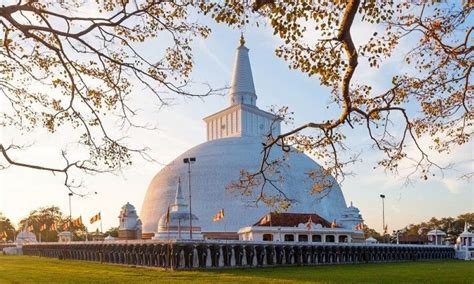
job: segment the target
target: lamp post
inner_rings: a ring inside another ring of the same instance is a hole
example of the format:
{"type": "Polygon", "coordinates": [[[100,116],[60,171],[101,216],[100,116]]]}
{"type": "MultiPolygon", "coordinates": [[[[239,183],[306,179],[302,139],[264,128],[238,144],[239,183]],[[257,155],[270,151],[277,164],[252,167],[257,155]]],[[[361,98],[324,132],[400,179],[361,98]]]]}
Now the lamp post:
{"type": "Polygon", "coordinates": [[[383,232],[383,239],[385,243],[385,223],[384,208],[384,203],[385,195],[381,194],[380,195],[380,196],[382,200],[382,210],[383,226],[382,228],[383,232]]]}
{"type": "Polygon", "coordinates": [[[73,193],[71,192],[68,193],[69,201],[69,231],[71,235],[70,234],[71,238],[71,242],[73,240],[72,225],[72,214],[71,199],[73,195],[73,193]]]}
{"type": "Polygon", "coordinates": [[[188,179],[189,199],[189,226],[190,239],[192,239],[192,213],[191,188],[191,164],[195,162],[197,158],[193,157],[188,157],[190,158],[184,158],[183,161],[186,164],[188,164],[188,179]]]}
{"type": "Polygon", "coordinates": [[[72,223],[72,214],[71,203],[71,199],[73,195],[74,194],[70,192],[69,194],[68,192],[69,200],[69,214],[70,212],[69,217],[70,217],[69,220],[69,228],[71,232],[72,227],[71,229],[72,225],[71,227],[72,223]]]}

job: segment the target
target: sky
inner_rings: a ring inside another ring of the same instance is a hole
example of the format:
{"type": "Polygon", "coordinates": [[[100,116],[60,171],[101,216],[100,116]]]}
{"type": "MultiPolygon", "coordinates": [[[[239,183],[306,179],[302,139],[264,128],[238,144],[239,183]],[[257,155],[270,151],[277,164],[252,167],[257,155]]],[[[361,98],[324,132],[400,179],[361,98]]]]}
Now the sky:
{"type": "MultiPolygon", "coordinates": [[[[363,129],[347,129],[347,143],[354,152],[361,152],[361,161],[349,167],[352,174],[341,185],[347,203],[353,202],[360,210],[367,225],[380,231],[382,227],[382,202],[379,195],[385,194],[385,218],[390,231],[434,217],[456,216],[468,212],[474,212],[474,191],[472,183],[459,178],[464,172],[473,171],[473,143],[454,149],[449,155],[441,156],[434,154],[435,161],[445,165],[454,163],[452,168],[425,181],[415,178],[407,185],[405,176],[385,173],[382,169],[374,167],[381,154],[371,148],[369,139],[363,129]]],[[[156,126],[155,130],[131,130],[128,134],[130,142],[150,146],[150,153],[158,162],[149,162],[135,158],[133,165],[123,169],[119,173],[81,176],[84,187],[81,191],[91,193],[83,198],[76,196],[72,198],[72,217],[82,216],[86,221],[98,211],[102,212],[104,230],[117,225],[121,205],[129,202],[135,206],[139,213],[149,183],[153,177],[163,166],[188,149],[205,141],[205,125],[202,118],[228,106],[228,96],[216,96],[199,99],[182,98],[175,100],[171,106],[160,109],[149,93],[137,90],[133,103],[139,106],[142,114],[141,119],[156,126]]],[[[268,28],[247,27],[244,31],[247,46],[250,50],[250,57],[258,99],[257,104],[262,109],[267,109],[272,105],[289,107],[294,113],[295,125],[311,121],[317,121],[336,116],[338,109],[326,107],[330,99],[329,90],[320,86],[317,79],[288,68],[287,63],[275,56],[274,50],[280,42],[268,28]]],[[[63,176],[15,167],[10,167],[0,171],[0,211],[16,224],[32,210],[43,206],[58,205],[64,213],[69,213],[68,190],[63,185],[63,176]]],[[[235,52],[241,32],[222,25],[209,23],[213,31],[208,39],[196,41],[193,45],[195,65],[192,75],[193,81],[207,83],[216,88],[229,86],[235,52]]],[[[14,154],[17,159],[32,160],[47,163],[58,158],[58,144],[71,147],[66,128],[53,135],[40,130],[21,136],[15,136],[15,130],[1,129],[1,141],[11,141],[34,144],[28,151],[14,154]]],[[[378,69],[369,68],[364,62],[360,63],[353,81],[372,84],[376,90],[382,90],[390,84],[392,74],[408,68],[400,55],[395,54],[378,69]]],[[[356,21],[353,31],[355,43],[361,42],[373,33],[377,28],[356,21]]],[[[145,54],[153,54],[156,49],[157,42],[151,42],[142,48],[145,54]]],[[[411,43],[401,44],[397,52],[401,54],[411,43]]],[[[89,231],[95,231],[99,224],[88,225],[89,231]]]]}

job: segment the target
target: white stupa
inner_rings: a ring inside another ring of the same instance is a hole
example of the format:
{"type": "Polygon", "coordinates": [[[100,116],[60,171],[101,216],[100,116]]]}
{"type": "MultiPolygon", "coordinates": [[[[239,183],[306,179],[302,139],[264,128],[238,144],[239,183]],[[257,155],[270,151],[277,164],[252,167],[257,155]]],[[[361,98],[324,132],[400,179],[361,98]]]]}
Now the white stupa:
{"type": "Polygon", "coordinates": [[[362,216],[361,215],[359,209],[353,206],[352,202],[351,202],[349,207],[342,212],[341,216],[338,220],[337,218],[337,223],[341,225],[343,228],[354,229],[355,227],[363,222],[362,216]]]}
{"type": "MultiPolygon", "coordinates": [[[[192,212],[198,216],[203,233],[237,232],[241,228],[252,224],[271,210],[263,204],[256,206],[254,202],[258,189],[253,196],[245,196],[225,190],[229,184],[239,179],[241,170],[254,171],[260,166],[262,155],[262,140],[271,130],[275,136],[280,133],[280,120],[270,113],[259,109],[256,104],[257,98],[249,57],[249,50],[246,46],[242,37],[240,45],[237,49],[229,95],[230,106],[203,119],[207,126],[207,141],[185,152],[162,169],[152,180],[145,196],[140,216],[143,222],[143,233],[149,235],[157,231],[159,220],[167,211],[168,206],[173,203],[175,192],[176,178],[181,177],[183,184],[188,185],[188,164],[183,163],[183,158],[196,157],[196,162],[191,165],[192,203],[192,212]],[[218,222],[213,222],[212,218],[222,207],[225,211],[225,218],[218,222]]],[[[295,201],[289,209],[289,212],[318,214],[328,220],[340,219],[342,214],[347,208],[341,189],[331,177],[327,180],[333,184],[331,191],[314,194],[310,193],[315,181],[308,177],[308,172],[322,168],[314,160],[304,154],[293,151],[285,155],[280,148],[276,147],[271,151],[270,159],[285,158],[286,167],[278,173],[284,178],[279,188],[290,198],[295,201]]],[[[269,192],[276,192],[269,186],[264,189],[269,192]]]]}
{"type": "Polygon", "coordinates": [[[29,226],[28,225],[28,219],[25,223],[24,228],[21,232],[20,231],[16,237],[15,242],[19,248],[25,244],[33,243],[37,243],[37,240],[36,235],[28,230],[29,226]]]}

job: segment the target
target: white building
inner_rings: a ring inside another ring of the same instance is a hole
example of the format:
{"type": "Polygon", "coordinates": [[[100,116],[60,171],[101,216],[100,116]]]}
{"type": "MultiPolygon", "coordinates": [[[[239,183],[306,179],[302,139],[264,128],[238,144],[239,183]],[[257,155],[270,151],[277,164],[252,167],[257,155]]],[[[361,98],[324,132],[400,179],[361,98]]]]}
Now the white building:
{"type": "Polygon", "coordinates": [[[287,242],[331,243],[341,243],[364,242],[364,234],[362,230],[357,230],[353,228],[338,227],[335,223],[331,223],[316,214],[292,213],[268,213],[253,225],[242,228],[238,231],[239,240],[250,241],[264,241],[287,242]]]}
{"type": "Polygon", "coordinates": [[[443,245],[446,234],[444,231],[436,229],[435,229],[428,232],[427,235],[429,243],[429,244],[434,245],[443,245]]]}
{"type": "MultiPolygon", "coordinates": [[[[272,114],[260,109],[256,103],[258,99],[249,58],[249,51],[242,38],[238,49],[237,47],[229,97],[230,106],[205,118],[207,142],[195,146],[178,157],[161,170],[152,180],[146,193],[140,215],[143,221],[144,238],[152,238],[159,225],[159,220],[167,211],[168,206],[174,202],[176,179],[180,176],[184,184],[188,184],[188,164],[183,163],[183,158],[196,157],[196,162],[191,165],[192,200],[192,212],[198,216],[203,235],[215,238],[237,238],[237,231],[241,228],[251,225],[261,216],[270,211],[265,205],[255,206],[255,202],[258,193],[248,196],[226,190],[231,183],[239,180],[241,170],[254,171],[260,166],[262,155],[262,141],[271,130],[274,135],[280,133],[280,119],[272,114]],[[219,222],[213,222],[212,218],[222,207],[226,213],[225,218],[219,222]]],[[[270,159],[282,159],[286,169],[276,174],[282,182],[280,188],[294,202],[288,212],[297,213],[317,214],[328,220],[341,220],[348,223],[353,222],[351,217],[342,217],[345,212],[352,216],[352,212],[346,212],[348,208],[341,189],[332,177],[325,178],[325,184],[331,183],[333,187],[320,193],[311,194],[313,185],[321,180],[310,179],[308,172],[323,169],[313,159],[302,153],[295,151],[285,154],[278,146],[271,150],[270,159]]],[[[265,188],[270,192],[272,188],[265,188]]]]}

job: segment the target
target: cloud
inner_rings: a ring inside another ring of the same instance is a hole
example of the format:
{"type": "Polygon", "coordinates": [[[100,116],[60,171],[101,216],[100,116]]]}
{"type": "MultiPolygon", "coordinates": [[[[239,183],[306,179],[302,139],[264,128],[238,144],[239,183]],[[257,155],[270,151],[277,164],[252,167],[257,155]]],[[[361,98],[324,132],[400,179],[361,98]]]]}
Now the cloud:
{"type": "Polygon", "coordinates": [[[457,194],[463,193],[465,186],[462,181],[458,180],[460,179],[448,178],[443,178],[445,179],[441,179],[441,183],[444,185],[443,188],[447,189],[450,193],[457,194]]]}

